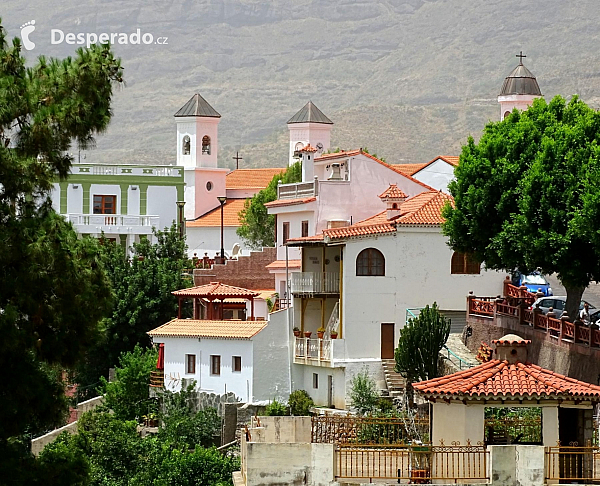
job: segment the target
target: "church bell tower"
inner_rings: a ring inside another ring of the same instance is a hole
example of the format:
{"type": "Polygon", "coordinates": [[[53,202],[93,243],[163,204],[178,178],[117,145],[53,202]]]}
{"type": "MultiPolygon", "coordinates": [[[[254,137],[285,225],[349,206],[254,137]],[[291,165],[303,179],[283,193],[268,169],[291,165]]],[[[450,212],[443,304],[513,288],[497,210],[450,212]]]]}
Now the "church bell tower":
{"type": "Polygon", "coordinates": [[[523,58],[526,57],[522,52],[517,56],[520,60],[516,68],[506,77],[499,95],[498,99],[501,109],[501,121],[505,119],[515,108],[524,111],[531,105],[534,99],[542,96],[539,86],[535,77],[523,64],[523,58]]]}

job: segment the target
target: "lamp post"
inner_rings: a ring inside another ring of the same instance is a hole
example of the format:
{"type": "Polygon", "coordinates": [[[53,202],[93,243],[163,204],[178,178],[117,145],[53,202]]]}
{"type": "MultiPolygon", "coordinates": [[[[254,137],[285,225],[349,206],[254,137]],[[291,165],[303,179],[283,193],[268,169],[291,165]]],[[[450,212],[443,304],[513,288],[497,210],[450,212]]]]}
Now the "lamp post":
{"type": "Polygon", "coordinates": [[[183,238],[185,233],[185,224],[184,209],[185,201],[177,201],[176,204],[177,204],[178,212],[179,234],[180,238],[183,238]]]}
{"type": "Polygon", "coordinates": [[[221,207],[221,254],[220,252],[221,263],[224,263],[225,256],[224,253],[224,240],[223,236],[224,220],[224,205],[227,199],[226,196],[219,196],[218,199],[220,203],[221,207]]]}

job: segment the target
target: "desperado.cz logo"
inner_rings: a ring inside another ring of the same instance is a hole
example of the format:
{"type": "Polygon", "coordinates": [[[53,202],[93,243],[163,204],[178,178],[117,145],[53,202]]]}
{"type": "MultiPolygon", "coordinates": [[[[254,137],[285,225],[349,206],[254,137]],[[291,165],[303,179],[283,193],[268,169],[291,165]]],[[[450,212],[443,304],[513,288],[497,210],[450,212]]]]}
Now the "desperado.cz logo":
{"type": "MultiPolygon", "coordinates": [[[[164,36],[156,37],[152,34],[147,32],[143,34],[139,28],[135,32],[129,33],[116,32],[108,33],[86,33],[82,32],[76,33],[70,32],[66,33],[59,29],[51,29],[51,45],[64,43],[72,45],[84,45],[89,48],[92,45],[98,43],[106,43],[124,45],[168,45],[168,37],[164,36]]],[[[36,29],[35,20],[31,20],[20,27],[20,33],[24,48],[29,51],[35,48],[35,44],[30,36],[36,29]]]]}

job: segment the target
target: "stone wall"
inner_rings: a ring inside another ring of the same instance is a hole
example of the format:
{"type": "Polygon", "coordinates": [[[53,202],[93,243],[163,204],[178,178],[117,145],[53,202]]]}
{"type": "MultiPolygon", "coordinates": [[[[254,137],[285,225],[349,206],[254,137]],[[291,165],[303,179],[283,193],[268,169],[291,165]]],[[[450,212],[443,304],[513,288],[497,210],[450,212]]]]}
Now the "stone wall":
{"type": "Polygon", "coordinates": [[[229,392],[226,394],[221,395],[212,393],[201,392],[197,392],[192,400],[193,400],[193,410],[196,411],[203,410],[207,408],[215,408],[219,416],[223,418],[225,411],[225,403],[241,405],[240,400],[233,392],[229,392]]]}
{"type": "Polygon", "coordinates": [[[240,431],[245,425],[250,424],[252,417],[263,415],[266,407],[265,405],[253,404],[246,404],[237,402],[239,403],[223,403],[222,428],[221,444],[227,444],[238,438],[240,431]]]}
{"type": "Polygon", "coordinates": [[[533,342],[528,347],[528,360],[532,363],[556,372],[589,383],[598,384],[600,376],[600,349],[581,345],[566,341],[561,342],[544,332],[536,330],[529,326],[519,324],[516,319],[505,316],[497,316],[495,319],[470,315],[467,319],[467,324],[471,329],[471,335],[467,337],[465,344],[472,352],[476,353],[482,341],[492,345],[492,341],[510,333],[516,334],[533,342]]]}
{"type": "Polygon", "coordinates": [[[276,248],[263,248],[262,251],[251,252],[250,256],[241,256],[236,260],[229,260],[224,264],[215,264],[209,269],[194,269],[194,282],[196,286],[207,284],[213,281],[217,281],[225,284],[249,289],[262,290],[275,289],[275,275],[270,273],[265,267],[277,259],[276,248]]]}

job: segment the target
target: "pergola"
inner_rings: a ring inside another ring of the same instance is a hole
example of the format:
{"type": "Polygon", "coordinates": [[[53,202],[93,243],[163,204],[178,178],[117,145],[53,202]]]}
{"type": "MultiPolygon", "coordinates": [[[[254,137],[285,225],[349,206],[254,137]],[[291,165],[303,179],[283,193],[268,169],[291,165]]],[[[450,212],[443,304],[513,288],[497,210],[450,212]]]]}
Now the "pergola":
{"type": "Polygon", "coordinates": [[[260,293],[252,290],[231,286],[217,282],[211,282],[208,284],[171,292],[178,297],[179,304],[178,313],[178,318],[182,319],[182,302],[186,299],[193,299],[194,305],[194,319],[201,319],[200,314],[200,300],[206,300],[210,303],[205,319],[210,320],[223,320],[223,304],[226,299],[237,298],[245,299],[251,301],[251,316],[249,320],[254,320],[254,298],[258,297],[260,293]],[[212,305],[215,301],[221,304],[216,311],[212,305]]]}

